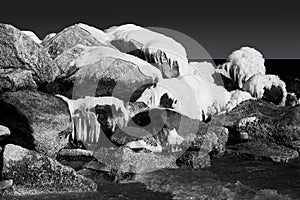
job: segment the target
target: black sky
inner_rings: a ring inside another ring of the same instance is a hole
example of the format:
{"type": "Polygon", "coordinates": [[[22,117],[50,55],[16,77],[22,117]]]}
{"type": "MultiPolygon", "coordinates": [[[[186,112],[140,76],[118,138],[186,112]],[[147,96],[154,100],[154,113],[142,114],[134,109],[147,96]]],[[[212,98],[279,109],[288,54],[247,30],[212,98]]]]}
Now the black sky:
{"type": "Polygon", "coordinates": [[[266,58],[296,58],[300,59],[300,6],[289,1],[274,2],[252,1],[219,1],[213,0],[202,2],[192,3],[189,1],[177,1],[178,3],[163,1],[131,1],[105,0],[91,1],[87,0],[75,1],[62,1],[12,1],[6,2],[6,5],[1,3],[0,18],[0,22],[12,24],[20,29],[32,30],[42,39],[48,32],[57,32],[70,25],[80,22],[86,23],[102,29],[115,25],[127,23],[133,23],[147,27],[160,27],[172,29],[185,34],[194,39],[204,47],[213,58],[226,58],[230,52],[242,46],[247,45],[252,46],[260,50],[266,58]]]}

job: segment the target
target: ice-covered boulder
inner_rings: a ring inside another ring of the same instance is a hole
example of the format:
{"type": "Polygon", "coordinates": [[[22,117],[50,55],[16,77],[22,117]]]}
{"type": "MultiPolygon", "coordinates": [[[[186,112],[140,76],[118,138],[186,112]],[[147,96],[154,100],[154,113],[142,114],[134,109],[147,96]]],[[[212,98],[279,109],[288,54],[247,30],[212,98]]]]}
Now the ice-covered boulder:
{"type": "Polygon", "coordinates": [[[94,27],[84,24],[80,23],[68,27],[58,33],[54,36],[51,35],[51,39],[44,39],[43,44],[53,59],[54,58],[55,58],[62,53],[78,44],[81,44],[87,46],[103,46],[112,47],[114,46],[110,45],[108,35],[106,34],[102,31],[94,27]]]}
{"type": "Polygon", "coordinates": [[[43,87],[47,83],[54,80],[56,76],[60,74],[60,71],[55,62],[51,58],[47,51],[34,41],[32,38],[13,26],[5,24],[0,24],[0,79],[1,83],[0,90],[4,91],[9,90],[14,90],[27,88],[36,89],[37,85],[43,87]]]}
{"type": "Polygon", "coordinates": [[[24,30],[21,32],[28,36],[34,41],[38,44],[42,44],[40,43],[42,42],[35,33],[31,31],[26,31],[24,30]]]}
{"type": "Polygon", "coordinates": [[[265,61],[262,54],[260,52],[253,48],[247,47],[243,47],[238,50],[236,50],[229,55],[228,62],[225,63],[219,66],[217,71],[221,73],[226,77],[232,79],[234,83],[236,88],[238,88],[242,89],[245,82],[251,78],[253,76],[257,74],[265,74],[266,72],[265,66],[264,63],[265,61]]]}
{"type": "Polygon", "coordinates": [[[248,80],[244,85],[243,89],[244,91],[248,91],[252,96],[268,101],[275,103],[277,105],[285,105],[286,96],[287,96],[286,86],[285,84],[278,76],[274,75],[269,75],[257,74],[248,80]]]}
{"type": "Polygon", "coordinates": [[[143,102],[151,108],[155,108],[160,107],[170,108],[189,117],[193,119],[203,120],[207,119],[209,115],[215,114],[223,110],[230,99],[230,93],[226,89],[221,86],[218,86],[214,83],[198,75],[188,75],[181,77],[177,78],[167,79],[160,80],[157,84],[146,89],[145,90],[137,101],[143,102]]]}
{"type": "MultiPolygon", "coordinates": [[[[118,111],[122,113],[122,117],[118,118],[118,119],[114,125],[118,124],[118,126],[124,126],[128,123],[130,114],[125,106],[124,102],[122,100],[112,97],[86,97],[75,100],[68,99],[68,98],[61,95],[56,95],[65,101],[68,105],[69,111],[71,115],[72,119],[73,125],[72,139],[75,143],[80,141],[84,146],[88,149],[94,150],[98,148],[98,144],[100,141],[100,135],[102,132],[103,127],[100,126],[102,125],[98,122],[96,112],[96,106],[107,105],[113,106],[118,111]]],[[[116,112],[112,114],[118,114],[116,112]]]]}
{"type": "Polygon", "coordinates": [[[123,100],[128,101],[135,95],[133,92],[148,84],[155,83],[160,79],[162,79],[161,72],[155,67],[143,60],[131,55],[123,53],[115,49],[108,47],[89,47],[78,45],[58,57],[56,61],[65,73],[61,77],[57,78],[54,82],[48,85],[48,90],[57,94],[61,94],[74,99],[86,96],[114,96],[123,100]]]}
{"type": "Polygon", "coordinates": [[[249,92],[239,90],[235,90],[230,92],[231,96],[231,98],[227,105],[226,106],[226,111],[230,111],[241,103],[247,100],[249,100],[254,99],[249,92]]]}
{"type": "Polygon", "coordinates": [[[212,63],[208,62],[204,61],[206,62],[190,62],[189,65],[189,69],[191,73],[191,74],[198,75],[204,78],[217,85],[222,86],[224,85],[223,82],[221,75],[221,74],[216,71],[216,68],[212,63]]]}
{"type": "Polygon", "coordinates": [[[121,51],[127,53],[137,56],[155,65],[159,69],[160,69],[164,77],[169,78],[181,76],[189,74],[188,63],[186,51],[184,47],[173,39],[164,35],[133,24],[125,24],[127,25],[115,26],[110,28],[104,31],[110,36],[111,43],[121,51]]]}

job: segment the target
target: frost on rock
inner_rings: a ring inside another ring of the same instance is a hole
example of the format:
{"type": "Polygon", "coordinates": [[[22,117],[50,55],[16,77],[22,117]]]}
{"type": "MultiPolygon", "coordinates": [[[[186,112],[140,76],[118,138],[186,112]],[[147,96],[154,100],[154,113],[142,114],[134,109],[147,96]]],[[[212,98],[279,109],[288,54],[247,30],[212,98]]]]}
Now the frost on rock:
{"type": "Polygon", "coordinates": [[[231,98],[227,105],[226,106],[226,111],[230,111],[241,103],[247,100],[254,99],[249,92],[239,90],[235,90],[230,92],[231,96],[231,98]]]}
{"type": "Polygon", "coordinates": [[[122,117],[118,119],[118,126],[125,126],[129,120],[129,114],[127,110],[124,105],[124,103],[122,100],[112,97],[87,97],[75,100],[68,99],[68,98],[61,95],[55,95],[65,101],[68,105],[69,110],[72,118],[73,126],[72,138],[76,141],[80,141],[84,143],[86,148],[92,147],[92,145],[96,145],[99,141],[101,128],[100,124],[97,120],[97,117],[95,111],[95,107],[98,105],[114,105],[117,110],[122,112],[122,117]]]}
{"type": "Polygon", "coordinates": [[[28,36],[34,41],[38,44],[41,44],[42,41],[38,38],[34,32],[30,31],[20,31],[23,33],[28,36]]]}
{"type": "Polygon", "coordinates": [[[193,119],[203,120],[207,119],[209,115],[215,114],[219,112],[225,108],[225,106],[230,99],[230,94],[224,87],[218,86],[204,78],[200,76],[196,75],[189,75],[181,77],[169,79],[165,79],[161,80],[155,85],[148,88],[143,92],[141,96],[137,101],[143,102],[151,108],[163,107],[168,108],[174,109],[176,111],[193,119]]]}
{"type": "Polygon", "coordinates": [[[262,54],[260,52],[253,48],[247,47],[242,47],[242,48],[233,52],[229,57],[228,62],[224,63],[223,65],[219,66],[217,71],[223,74],[225,77],[230,78],[233,80],[236,87],[242,89],[245,82],[251,78],[253,76],[257,74],[265,74],[266,70],[264,64],[265,61],[262,54]]]}
{"type": "Polygon", "coordinates": [[[278,76],[274,75],[269,75],[257,74],[250,79],[246,82],[243,88],[244,91],[248,91],[251,95],[257,98],[272,102],[277,105],[285,105],[286,95],[287,97],[286,85],[278,76]]]}
{"type": "Polygon", "coordinates": [[[177,42],[173,39],[162,34],[151,31],[145,28],[140,27],[132,24],[126,24],[128,25],[115,26],[110,28],[104,31],[111,37],[111,43],[121,51],[125,53],[132,54],[141,58],[149,62],[154,64],[157,68],[161,70],[164,77],[169,78],[181,76],[189,74],[187,56],[185,48],[181,44],[177,42]]]}

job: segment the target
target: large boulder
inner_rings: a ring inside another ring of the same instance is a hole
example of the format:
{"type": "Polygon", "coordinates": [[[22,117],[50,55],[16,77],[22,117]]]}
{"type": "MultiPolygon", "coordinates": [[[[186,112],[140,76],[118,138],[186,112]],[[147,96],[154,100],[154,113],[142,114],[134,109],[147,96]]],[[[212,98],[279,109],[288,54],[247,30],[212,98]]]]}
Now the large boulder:
{"type": "MultiPolygon", "coordinates": [[[[275,144],[299,151],[300,151],[300,126],[299,128],[300,120],[299,116],[300,106],[290,107],[278,107],[268,102],[261,100],[249,100],[244,102],[228,113],[216,116],[210,123],[213,125],[223,126],[229,129],[229,144],[245,141],[254,141],[264,143],[268,146],[275,144]]],[[[276,148],[280,150],[280,147],[276,148]]]]}
{"type": "Polygon", "coordinates": [[[85,24],[80,23],[68,27],[64,29],[60,32],[54,35],[49,35],[43,40],[42,44],[47,50],[53,59],[54,58],[55,58],[61,54],[65,51],[70,49],[75,46],[79,44],[87,46],[103,46],[114,47],[107,41],[109,41],[108,36],[102,31],[98,29],[91,26],[89,26],[85,24]]]}
{"type": "Polygon", "coordinates": [[[236,89],[242,89],[244,85],[244,83],[248,80],[253,76],[257,74],[264,74],[266,73],[266,69],[264,63],[265,61],[262,54],[260,52],[253,48],[249,47],[243,47],[237,50],[236,50],[230,54],[227,62],[219,66],[218,67],[217,71],[233,81],[234,87],[236,89]]]}
{"type": "Polygon", "coordinates": [[[36,89],[37,86],[43,87],[47,83],[53,81],[58,74],[60,74],[60,71],[55,62],[51,58],[47,51],[38,44],[30,37],[16,28],[10,25],[4,24],[0,24],[0,53],[1,51],[0,60],[0,81],[6,83],[4,89],[1,83],[0,91],[5,90],[13,90],[21,88],[29,88],[36,89]]]}
{"type": "Polygon", "coordinates": [[[188,66],[188,61],[185,48],[181,44],[177,42],[173,39],[164,35],[133,24],[125,24],[127,25],[115,26],[110,28],[104,31],[110,36],[111,43],[121,51],[127,53],[134,55],[155,65],[162,73],[164,78],[169,78],[181,76],[185,75],[190,73],[188,66]]]}
{"type": "Polygon", "coordinates": [[[25,91],[9,92],[5,93],[0,96],[0,108],[1,112],[0,117],[0,123],[10,129],[11,134],[1,142],[2,144],[13,143],[28,149],[35,150],[54,158],[58,151],[68,145],[68,136],[72,131],[72,125],[67,104],[59,98],[51,95],[38,92],[29,91],[23,90],[25,91]]]}
{"type": "Polygon", "coordinates": [[[83,192],[95,192],[97,189],[97,185],[91,180],[82,176],[77,174],[72,168],[64,166],[55,160],[44,155],[40,154],[35,151],[25,149],[19,146],[10,144],[5,146],[5,149],[3,153],[3,168],[2,172],[5,179],[10,179],[14,180],[14,184],[12,188],[6,190],[4,195],[11,195],[15,196],[24,195],[33,195],[49,193],[83,192]]]}
{"type": "Polygon", "coordinates": [[[225,109],[226,105],[229,101],[231,96],[229,92],[223,87],[217,85],[209,80],[203,76],[194,74],[192,75],[187,75],[182,77],[169,79],[162,79],[156,84],[145,89],[141,96],[136,101],[144,103],[151,108],[156,108],[161,107],[166,108],[170,108],[191,118],[203,121],[207,120],[210,116],[220,112],[225,109]]]}
{"type": "Polygon", "coordinates": [[[59,64],[66,72],[52,83],[47,86],[50,91],[64,95],[70,98],[76,99],[87,96],[113,96],[128,101],[136,97],[140,92],[134,93],[136,90],[141,92],[148,84],[151,84],[162,78],[160,71],[150,64],[134,56],[129,55],[109,47],[86,47],[78,44],[77,46],[66,52],[56,59],[59,64]]]}

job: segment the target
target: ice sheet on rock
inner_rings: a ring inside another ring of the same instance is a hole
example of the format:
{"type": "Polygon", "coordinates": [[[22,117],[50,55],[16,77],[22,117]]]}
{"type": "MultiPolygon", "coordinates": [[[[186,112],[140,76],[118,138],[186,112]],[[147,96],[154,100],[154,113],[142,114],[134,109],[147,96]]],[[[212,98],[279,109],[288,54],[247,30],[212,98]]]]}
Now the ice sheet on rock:
{"type": "Polygon", "coordinates": [[[247,91],[253,96],[257,98],[261,98],[263,97],[266,90],[269,90],[273,87],[271,86],[278,87],[282,90],[281,91],[283,96],[281,103],[279,104],[284,106],[287,93],[286,89],[286,85],[278,76],[274,75],[268,75],[258,74],[254,76],[246,82],[243,88],[243,90],[247,91]]]}
{"type": "Polygon", "coordinates": [[[264,64],[265,61],[262,54],[260,52],[253,48],[247,47],[243,47],[238,50],[236,50],[231,54],[229,56],[228,62],[227,62],[222,65],[218,66],[217,72],[221,73],[225,76],[232,79],[238,87],[238,88],[242,89],[245,82],[251,78],[253,76],[257,74],[265,74],[266,70],[264,64]]]}
{"type": "Polygon", "coordinates": [[[230,111],[231,110],[237,106],[241,103],[247,100],[254,99],[256,98],[252,97],[250,93],[245,91],[237,90],[235,90],[230,92],[231,96],[231,98],[227,105],[226,106],[226,111],[230,111]]]}
{"type": "Polygon", "coordinates": [[[68,105],[69,110],[71,115],[74,127],[72,134],[72,138],[82,142],[91,143],[97,144],[99,142],[101,126],[97,119],[94,109],[96,105],[115,105],[117,109],[120,109],[124,114],[123,123],[126,124],[129,119],[129,114],[124,106],[124,102],[116,98],[112,97],[87,97],[75,100],[68,99],[68,98],[61,95],[55,95],[65,101],[68,105]]]}
{"type": "Polygon", "coordinates": [[[224,87],[218,86],[206,79],[201,76],[195,75],[188,75],[183,77],[168,79],[164,79],[159,81],[156,85],[149,88],[145,90],[141,96],[137,101],[143,102],[151,108],[156,108],[161,106],[161,100],[162,96],[166,94],[173,102],[171,108],[180,113],[189,117],[193,119],[204,120],[211,114],[215,114],[225,108],[226,105],[230,99],[230,94],[224,87]]]}
{"type": "Polygon", "coordinates": [[[134,64],[139,68],[140,72],[146,76],[158,78],[156,79],[162,79],[162,77],[161,72],[150,64],[143,60],[131,55],[123,53],[115,49],[108,47],[88,47],[80,45],[76,45],[84,49],[80,56],[69,65],[74,65],[79,68],[92,64],[98,61],[102,58],[107,57],[115,58],[121,60],[122,60],[133,63],[134,64]]]}
{"type": "Polygon", "coordinates": [[[33,32],[31,31],[24,31],[26,30],[22,31],[21,32],[28,36],[34,41],[38,44],[41,44],[42,41],[37,37],[39,36],[35,36],[37,35],[33,32]]]}
{"type": "MultiPolygon", "coordinates": [[[[111,36],[111,41],[120,41],[126,43],[127,45],[134,44],[136,49],[140,50],[144,53],[147,60],[149,61],[151,54],[155,59],[159,59],[155,56],[159,50],[165,53],[168,62],[171,67],[177,62],[179,69],[180,75],[185,75],[189,73],[188,67],[187,65],[188,63],[186,51],[184,47],[173,39],[162,34],[151,31],[145,28],[140,27],[132,24],[125,24],[127,25],[115,26],[110,28],[104,31],[111,36]]],[[[158,60],[155,61],[158,63],[158,60]]]]}

